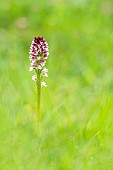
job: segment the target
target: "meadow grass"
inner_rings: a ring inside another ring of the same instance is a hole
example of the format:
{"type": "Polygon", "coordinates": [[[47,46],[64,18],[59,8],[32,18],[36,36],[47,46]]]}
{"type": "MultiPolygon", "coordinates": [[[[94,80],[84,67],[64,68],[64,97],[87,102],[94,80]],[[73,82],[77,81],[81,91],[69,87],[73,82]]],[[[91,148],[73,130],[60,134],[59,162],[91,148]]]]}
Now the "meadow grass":
{"type": "Polygon", "coordinates": [[[0,5],[0,94],[1,98],[0,107],[0,170],[94,170],[113,170],[113,79],[113,2],[109,0],[94,0],[96,1],[86,0],[76,1],[72,0],[68,1],[46,0],[39,1],[35,0],[31,1],[15,1],[11,0],[5,1],[1,0],[0,5]],[[49,44],[50,53],[47,64],[49,71],[49,76],[46,81],[48,85],[47,88],[42,88],[41,105],[41,121],[36,125],[36,85],[31,79],[32,74],[29,70],[30,63],[29,60],[29,48],[33,37],[39,35],[44,36],[49,44]]]}

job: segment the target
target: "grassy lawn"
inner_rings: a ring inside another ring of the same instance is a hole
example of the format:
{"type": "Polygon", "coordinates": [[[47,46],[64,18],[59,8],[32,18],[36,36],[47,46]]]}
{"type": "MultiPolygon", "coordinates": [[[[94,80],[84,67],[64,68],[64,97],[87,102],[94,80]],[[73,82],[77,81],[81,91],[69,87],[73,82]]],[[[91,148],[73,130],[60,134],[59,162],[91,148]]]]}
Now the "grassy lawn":
{"type": "Polygon", "coordinates": [[[10,0],[5,1],[1,0],[0,3],[0,170],[94,170],[113,170],[113,0],[32,0],[16,1],[10,0]],[[41,121],[36,125],[36,85],[31,79],[33,72],[29,72],[30,61],[29,60],[29,49],[31,42],[34,36],[44,36],[49,45],[50,54],[48,59],[47,66],[49,70],[49,76],[46,80],[48,87],[42,88],[41,105],[41,121]]]}

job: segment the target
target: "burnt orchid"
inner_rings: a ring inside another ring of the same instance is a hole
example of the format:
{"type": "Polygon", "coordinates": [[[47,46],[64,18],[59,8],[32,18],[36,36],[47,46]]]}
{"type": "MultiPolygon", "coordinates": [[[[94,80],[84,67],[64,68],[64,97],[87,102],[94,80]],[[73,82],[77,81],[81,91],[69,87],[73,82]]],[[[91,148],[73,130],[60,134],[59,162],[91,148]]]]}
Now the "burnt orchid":
{"type": "Polygon", "coordinates": [[[46,87],[47,86],[46,82],[43,81],[44,76],[45,77],[48,77],[48,73],[47,75],[48,70],[45,66],[47,58],[48,58],[49,52],[48,48],[48,44],[43,37],[35,37],[32,42],[31,45],[29,55],[30,53],[30,59],[31,63],[29,71],[33,71],[33,70],[35,71],[35,75],[32,76],[32,81],[33,79],[36,83],[37,89],[37,117],[39,120],[40,116],[40,103],[41,91],[41,87],[44,86],[46,87]]]}

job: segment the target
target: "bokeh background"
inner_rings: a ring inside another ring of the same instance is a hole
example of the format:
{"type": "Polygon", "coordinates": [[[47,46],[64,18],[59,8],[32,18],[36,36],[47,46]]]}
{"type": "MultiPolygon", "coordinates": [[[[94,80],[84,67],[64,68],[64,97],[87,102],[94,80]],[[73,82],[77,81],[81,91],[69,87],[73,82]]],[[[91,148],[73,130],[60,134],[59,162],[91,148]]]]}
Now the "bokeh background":
{"type": "Polygon", "coordinates": [[[0,170],[94,170],[113,170],[113,1],[111,0],[25,0],[21,1],[13,0],[0,0],[0,170]],[[42,88],[41,109],[42,110],[40,123],[36,124],[36,87],[31,78],[34,73],[29,72],[30,61],[29,60],[29,49],[31,42],[34,36],[44,36],[49,45],[50,54],[47,64],[49,71],[49,77],[45,80],[48,84],[47,88],[42,88]]]}

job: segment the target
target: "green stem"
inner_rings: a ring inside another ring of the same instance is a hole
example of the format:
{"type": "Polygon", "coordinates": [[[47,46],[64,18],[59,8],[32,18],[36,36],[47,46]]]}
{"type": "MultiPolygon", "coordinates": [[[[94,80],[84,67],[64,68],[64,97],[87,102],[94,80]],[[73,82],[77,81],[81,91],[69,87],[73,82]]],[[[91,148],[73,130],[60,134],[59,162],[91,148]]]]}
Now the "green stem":
{"type": "Polygon", "coordinates": [[[40,107],[41,101],[40,103],[41,97],[41,86],[40,73],[37,73],[37,80],[38,78],[37,85],[37,118],[39,121],[40,117],[40,107]]]}

